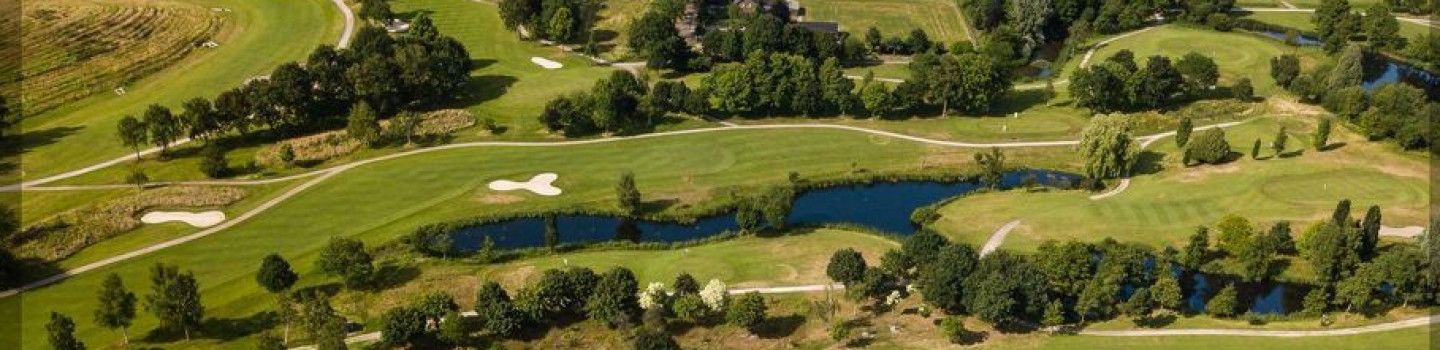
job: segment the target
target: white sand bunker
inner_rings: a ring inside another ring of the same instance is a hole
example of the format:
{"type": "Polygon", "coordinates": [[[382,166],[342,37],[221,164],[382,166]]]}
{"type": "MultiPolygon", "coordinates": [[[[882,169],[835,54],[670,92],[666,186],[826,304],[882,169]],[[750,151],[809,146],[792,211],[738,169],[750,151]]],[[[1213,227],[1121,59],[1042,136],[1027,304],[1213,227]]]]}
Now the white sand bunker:
{"type": "Polygon", "coordinates": [[[1379,233],[1382,236],[1412,237],[1416,237],[1424,234],[1426,228],[1419,226],[1395,227],[1382,226],[1379,233]]]}
{"type": "Polygon", "coordinates": [[[224,213],[220,211],[209,211],[196,213],[188,212],[174,212],[157,211],[144,214],[140,219],[141,222],[148,224],[157,224],[175,221],[183,222],[192,226],[201,228],[213,226],[224,221],[225,217],[224,213]]]}
{"type": "Polygon", "coordinates": [[[534,176],[529,180],[525,182],[518,182],[506,180],[499,180],[489,183],[488,187],[493,190],[498,191],[510,191],[523,189],[544,196],[556,196],[562,193],[561,189],[552,185],[553,182],[558,179],[558,175],[554,173],[543,173],[534,176]]]}
{"type": "Polygon", "coordinates": [[[556,69],[563,68],[563,65],[560,63],[555,61],[540,57],[532,57],[531,59],[532,63],[534,63],[544,68],[549,69],[556,69]]]}

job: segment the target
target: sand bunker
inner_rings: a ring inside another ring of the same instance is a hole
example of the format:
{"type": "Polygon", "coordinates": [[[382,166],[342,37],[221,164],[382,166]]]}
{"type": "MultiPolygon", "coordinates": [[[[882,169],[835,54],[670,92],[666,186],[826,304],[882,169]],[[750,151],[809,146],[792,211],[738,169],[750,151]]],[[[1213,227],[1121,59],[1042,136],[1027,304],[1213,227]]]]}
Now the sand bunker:
{"type": "Polygon", "coordinates": [[[510,191],[523,189],[544,196],[556,196],[562,193],[561,189],[552,185],[555,180],[558,179],[558,175],[554,173],[543,173],[534,176],[529,180],[525,182],[518,182],[506,180],[499,180],[489,183],[488,187],[493,190],[498,191],[510,191]]]}
{"type": "Polygon", "coordinates": [[[561,63],[550,60],[545,58],[539,57],[532,57],[531,59],[532,63],[534,63],[544,68],[549,69],[558,69],[564,67],[561,63]]]}
{"type": "Polygon", "coordinates": [[[1426,228],[1419,226],[1395,227],[1382,226],[1379,235],[1384,236],[1411,237],[1416,237],[1424,234],[1426,228]]]}
{"type": "Polygon", "coordinates": [[[148,224],[157,224],[175,221],[183,222],[195,227],[201,227],[201,228],[213,226],[224,221],[225,217],[224,213],[219,211],[209,211],[196,213],[186,212],[173,212],[157,211],[144,214],[140,219],[141,222],[148,224]]]}

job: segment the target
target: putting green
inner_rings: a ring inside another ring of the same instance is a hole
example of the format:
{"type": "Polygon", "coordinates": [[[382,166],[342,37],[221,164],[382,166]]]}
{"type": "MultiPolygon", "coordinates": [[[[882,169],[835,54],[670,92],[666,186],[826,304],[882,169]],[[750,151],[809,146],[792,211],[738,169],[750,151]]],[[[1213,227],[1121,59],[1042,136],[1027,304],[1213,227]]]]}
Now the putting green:
{"type": "Polygon", "coordinates": [[[1426,162],[1406,154],[1399,154],[1347,132],[1335,138],[1347,144],[1337,149],[1319,153],[1305,148],[1302,154],[1273,159],[1267,147],[1261,160],[1249,159],[1250,145],[1257,138],[1268,142],[1282,123],[1293,129],[1289,152],[1299,152],[1309,129],[1297,120],[1278,121],[1268,117],[1226,130],[1233,152],[1246,155],[1231,163],[1217,166],[1180,167],[1173,139],[1162,139],[1143,155],[1140,169],[1159,167],[1158,173],[1138,175],[1123,193],[1100,200],[1090,200],[1090,192],[1067,191],[1031,193],[1016,191],[981,194],[960,199],[940,209],[943,216],[933,227],[957,240],[975,243],[984,242],[996,228],[1011,220],[1022,220],[1022,224],[1008,235],[1003,248],[1029,250],[1047,239],[1096,241],[1106,237],[1156,246],[1180,245],[1196,225],[1211,225],[1225,214],[1241,214],[1262,226],[1279,220],[1312,221],[1328,216],[1338,200],[1350,198],[1358,212],[1371,205],[1380,205],[1388,226],[1424,225],[1427,220],[1426,162]]]}
{"type": "Polygon", "coordinates": [[[226,7],[233,11],[226,14],[227,27],[213,39],[223,44],[217,48],[194,53],[170,67],[130,85],[125,95],[101,94],[77,101],[42,114],[23,118],[19,126],[24,147],[23,154],[6,154],[4,161],[18,166],[18,171],[9,171],[0,177],[2,183],[15,183],[21,178],[33,179],[75,169],[122,156],[131,151],[114,137],[116,122],[126,115],[140,115],[148,104],[156,103],[176,108],[184,101],[194,97],[210,98],[255,76],[264,75],[283,62],[304,59],[317,45],[325,44],[334,45],[343,28],[343,17],[333,3],[327,0],[261,1],[230,0],[183,0],[207,7],[226,7]]]}

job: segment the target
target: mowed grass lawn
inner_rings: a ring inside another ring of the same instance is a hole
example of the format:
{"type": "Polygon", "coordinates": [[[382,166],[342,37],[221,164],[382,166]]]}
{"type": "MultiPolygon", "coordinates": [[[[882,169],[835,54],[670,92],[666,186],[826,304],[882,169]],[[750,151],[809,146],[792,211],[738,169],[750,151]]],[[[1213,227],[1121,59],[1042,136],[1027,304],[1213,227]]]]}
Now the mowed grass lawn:
{"type": "MultiPolygon", "coordinates": [[[[1261,156],[1269,157],[1268,144],[1282,123],[1274,119],[1262,119],[1226,130],[1233,151],[1245,156],[1225,165],[1182,168],[1173,139],[1161,139],[1142,155],[1142,162],[1157,164],[1134,178],[1129,188],[1118,195],[1100,200],[1089,200],[1090,192],[1062,191],[1041,193],[1003,192],[975,195],[952,202],[941,210],[943,217],[933,227],[955,239],[976,244],[984,242],[996,228],[1011,220],[1022,220],[1022,224],[1008,235],[1002,247],[1029,251],[1047,239],[1096,241],[1108,237],[1155,246],[1180,245],[1197,225],[1211,225],[1225,214],[1241,214],[1260,226],[1287,219],[1297,231],[1329,215],[1339,199],[1352,199],[1357,216],[1369,205],[1379,205],[1383,210],[1385,226],[1425,225],[1427,221],[1427,170],[1425,160],[1389,150],[1389,146],[1367,142],[1347,131],[1332,139],[1347,143],[1337,149],[1318,153],[1304,146],[1303,154],[1258,160],[1249,159],[1250,148],[1255,138],[1266,142],[1261,156]]],[[[1290,152],[1301,152],[1311,127],[1294,119],[1285,122],[1291,133],[1290,152]]]]}
{"type": "MultiPolygon", "coordinates": [[[[1045,338],[1035,349],[1063,349],[1074,350],[1097,349],[1169,349],[1192,350],[1235,349],[1245,348],[1275,350],[1310,350],[1317,349],[1340,350],[1399,349],[1432,349],[1433,340],[1437,335],[1437,327],[1412,327],[1405,329],[1356,335],[1287,338],[1271,337],[1213,336],[1122,337],[1070,336],[1053,336],[1045,338]]],[[[1026,349],[1033,348],[1017,344],[1016,349],[1026,349]]]]}
{"type": "MultiPolygon", "coordinates": [[[[1170,25],[1156,28],[1118,40],[1096,50],[1089,64],[1100,64],[1120,50],[1127,49],[1134,53],[1137,64],[1143,67],[1148,57],[1158,55],[1170,57],[1173,63],[1186,54],[1194,52],[1211,57],[1218,66],[1221,74],[1219,85],[1228,86],[1242,78],[1250,77],[1257,96],[1267,96],[1281,92],[1269,74],[1269,59],[1283,54],[1294,53],[1302,55],[1302,64],[1311,66],[1326,58],[1317,49],[1286,46],[1282,42],[1256,35],[1236,32],[1219,32],[1207,29],[1189,28],[1170,25]]],[[[1075,59],[1068,62],[1066,72],[1073,73],[1081,60],[1075,59]]]]}
{"type": "Polygon", "coordinates": [[[2,183],[14,183],[20,178],[33,179],[82,167],[130,153],[115,137],[116,123],[125,115],[140,116],[148,105],[156,103],[178,109],[183,101],[196,97],[210,98],[253,77],[268,74],[275,67],[284,62],[303,59],[317,46],[323,44],[334,45],[343,29],[343,17],[333,3],[326,0],[251,1],[245,0],[183,0],[207,7],[226,7],[233,11],[225,13],[226,29],[213,38],[220,46],[214,49],[198,50],[175,65],[129,85],[124,96],[102,93],[38,115],[25,117],[19,125],[23,145],[21,154],[5,154],[4,162],[18,165],[18,171],[9,171],[0,177],[2,183]]]}
{"type": "MultiPolygon", "coordinates": [[[[1243,18],[1253,19],[1258,21],[1297,29],[1305,31],[1315,31],[1315,25],[1312,21],[1313,14],[1309,13],[1285,12],[1255,12],[1246,14],[1243,18]]],[[[1433,31],[1440,31],[1440,28],[1432,27],[1406,21],[1398,21],[1400,30],[1400,35],[1407,38],[1412,41],[1416,40],[1433,31]]],[[[1365,8],[1356,8],[1362,10],[1365,8]]]]}
{"type": "Polygon", "coordinates": [[[970,41],[967,35],[968,26],[955,0],[809,0],[802,3],[807,12],[805,20],[810,21],[830,21],[839,22],[841,30],[862,37],[869,28],[875,27],[886,37],[907,37],[911,31],[918,28],[924,30],[932,41],[941,41],[947,44],[959,41],[970,41]]]}
{"type": "MultiPolygon", "coordinates": [[[[680,136],[671,136],[579,146],[470,148],[440,151],[362,166],[333,177],[239,225],[205,238],[90,272],[23,295],[21,332],[2,324],[0,330],[25,335],[24,349],[44,349],[43,325],[50,310],[82,318],[93,313],[94,291],[107,273],[120,273],[132,290],[144,291],[150,266],[158,262],[176,264],[197,274],[209,317],[233,322],[269,309],[274,299],[255,286],[253,273],[264,255],[274,252],[286,257],[304,277],[303,285],[332,281],[316,274],[313,265],[318,252],[332,236],[357,237],[372,245],[389,242],[423,224],[456,219],[529,210],[554,210],[579,206],[601,209],[614,208],[614,185],[621,172],[633,171],[647,205],[673,201],[672,208],[701,205],[721,188],[780,183],[792,170],[808,178],[834,177],[861,172],[950,169],[957,171],[973,169],[973,149],[941,149],[912,142],[852,132],[828,130],[730,130],[680,136]],[[527,193],[489,191],[484,184],[497,179],[524,179],[541,172],[556,172],[561,176],[556,184],[566,192],[559,197],[542,197],[527,193]]],[[[1077,166],[1059,156],[1068,153],[1062,148],[1007,150],[1009,163],[1072,170],[1077,166]]],[[[118,339],[115,333],[97,328],[88,322],[79,322],[78,337],[90,344],[107,344],[118,339]]],[[[248,341],[228,341],[203,336],[179,347],[249,347],[248,341]]],[[[131,330],[139,339],[156,324],[152,316],[142,315],[131,330]]],[[[2,313],[14,313],[17,308],[3,308],[2,313]]]]}

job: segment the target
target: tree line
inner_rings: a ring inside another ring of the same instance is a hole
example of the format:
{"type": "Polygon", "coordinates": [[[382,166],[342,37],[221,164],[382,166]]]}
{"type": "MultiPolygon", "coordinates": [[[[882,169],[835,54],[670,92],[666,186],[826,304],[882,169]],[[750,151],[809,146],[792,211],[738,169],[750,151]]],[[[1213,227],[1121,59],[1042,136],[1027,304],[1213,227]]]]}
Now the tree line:
{"type": "MultiPolygon", "coordinates": [[[[1172,105],[1184,99],[1199,98],[1215,87],[1219,77],[1218,67],[1211,58],[1194,52],[1188,53],[1173,63],[1169,57],[1157,55],[1148,57],[1143,68],[1137,64],[1133,53],[1128,50],[1121,50],[1103,62],[1078,70],[1074,75],[1069,88],[1078,105],[1103,113],[1161,108],[1172,105]]],[[[1249,91],[1250,81],[1246,78],[1237,82],[1236,90],[1249,91]]],[[[1239,96],[1246,99],[1250,96],[1239,96]]]]}
{"type": "Polygon", "coordinates": [[[845,285],[848,295],[883,306],[898,295],[918,293],[927,304],[952,315],[968,314],[1003,328],[1082,324],[1126,314],[1143,323],[1169,313],[1204,313],[1223,318],[1241,316],[1244,309],[1237,287],[1272,282],[1283,270],[1286,256],[1301,256],[1316,272],[1315,285],[1309,292],[1299,313],[1313,317],[1334,310],[1372,314],[1390,306],[1432,304],[1440,276],[1428,271],[1426,253],[1440,250],[1435,234],[1428,232],[1423,245],[1399,243],[1382,249],[1379,242],[1380,208],[1371,206],[1362,220],[1351,218],[1349,200],[1340,202],[1332,219],[1309,226],[1298,239],[1293,237],[1289,222],[1277,222],[1264,229],[1237,215],[1228,215],[1211,227],[1200,226],[1181,248],[1167,247],[1157,252],[1146,246],[1107,239],[1097,243],[1047,241],[1029,256],[1001,250],[981,257],[971,245],[953,243],[936,233],[922,230],[906,238],[899,249],[887,251],[880,257],[878,266],[868,266],[860,253],[848,248],[834,252],[826,268],[827,277],[845,285]],[[1233,280],[1204,296],[1208,301],[1204,309],[1188,309],[1180,278],[1201,272],[1233,280]]]}
{"type": "Polygon", "coordinates": [[[585,43],[588,51],[593,51],[594,28],[599,10],[604,6],[601,2],[592,0],[503,0],[498,3],[500,17],[507,29],[522,32],[522,36],[548,40],[560,43],[585,43]]]}
{"type": "Polygon", "coordinates": [[[393,37],[382,28],[367,25],[359,29],[349,49],[320,46],[312,52],[304,63],[292,62],[279,66],[269,75],[221,93],[212,100],[198,97],[185,102],[178,114],[166,106],[150,105],[140,117],[126,116],[118,122],[117,138],[136,151],[147,144],[162,147],[162,155],[169,145],[184,138],[210,140],[234,133],[242,137],[253,130],[266,129],[281,135],[290,135],[347,124],[346,116],[360,107],[373,111],[376,118],[392,115],[401,109],[419,102],[452,98],[463,93],[472,65],[469,53],[457,40],[439,34],[427,16],[421,15],[406,34],[393,37]]]}

